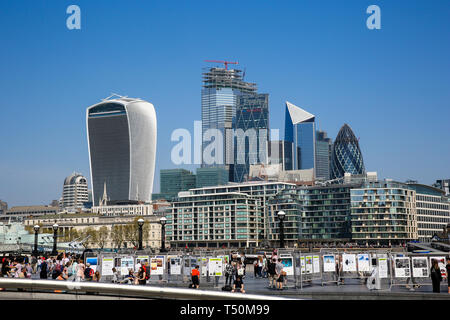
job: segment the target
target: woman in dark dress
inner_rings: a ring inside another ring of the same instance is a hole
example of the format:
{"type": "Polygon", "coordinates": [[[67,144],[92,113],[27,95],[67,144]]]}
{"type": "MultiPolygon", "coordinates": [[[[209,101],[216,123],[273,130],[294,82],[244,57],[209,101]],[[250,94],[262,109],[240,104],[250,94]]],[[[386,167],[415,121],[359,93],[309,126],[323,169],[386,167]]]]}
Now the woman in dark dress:
{"type": "Polygon", "coordinates": [[[442,281],[442,277],[440,268],[436,259],[432,259],[431,275],[433,290],[434,293],[440,293],[440,282],[442,281]]]}

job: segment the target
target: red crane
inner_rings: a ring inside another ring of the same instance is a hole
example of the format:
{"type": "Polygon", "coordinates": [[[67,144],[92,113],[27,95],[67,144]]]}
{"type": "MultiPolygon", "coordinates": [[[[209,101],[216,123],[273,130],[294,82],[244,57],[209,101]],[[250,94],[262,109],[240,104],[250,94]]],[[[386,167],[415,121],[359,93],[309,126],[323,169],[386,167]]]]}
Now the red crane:
{"type": "Polygon", "coordinates": [[[228,64],[240,64],[237,62],[226,61],[214,60],[205,60],[205,62],[218,63],[223,63],[225,66],[226,71],[228,68],[228,64]]]}

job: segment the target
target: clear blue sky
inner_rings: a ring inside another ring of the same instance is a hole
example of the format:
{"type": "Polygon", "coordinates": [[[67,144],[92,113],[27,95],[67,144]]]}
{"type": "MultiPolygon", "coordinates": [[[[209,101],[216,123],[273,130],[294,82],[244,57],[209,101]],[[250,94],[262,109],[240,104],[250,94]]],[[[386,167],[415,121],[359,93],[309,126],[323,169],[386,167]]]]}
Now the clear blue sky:
{"type": "Polygon", "coordinates": [[[158,150],[154,191],[159,192],[159,169],[176,167],[170,163],[171,133],[176,128],[193,129],[193,120],[200,120],[201,68],[209,65],[202,60],[211,59],[239,61],[246,70],[246,80],[257,83],[261,92],[270,93],[270,125],[284,131],[284,101],[288,100],[316,115],[320,125],[333,139],[342,125],[347,122],[359,138],[367,171],[378,171],[379,176],[403,181],[410,178],[429,184],[440,178],[450,178],[450,22],[450,0],[419,1],[341,0],[320,1],[300,0],[289,1],[249,0],[116,1],[110,0],[0,1],[0,109],[0,199],[11,205],[45,204],[60,197],[64,178],[74,171],[80,172],[90,179],[85,121],[85,109],[114,92],[147,100],[155,105],[158,121],[158,150]],[[366,8],[372,4],[380,5],[382,30],[368,30],[366,8]],[[81,30],[68,30],[66,8],[73,3],[81,7],[81,30]]]}

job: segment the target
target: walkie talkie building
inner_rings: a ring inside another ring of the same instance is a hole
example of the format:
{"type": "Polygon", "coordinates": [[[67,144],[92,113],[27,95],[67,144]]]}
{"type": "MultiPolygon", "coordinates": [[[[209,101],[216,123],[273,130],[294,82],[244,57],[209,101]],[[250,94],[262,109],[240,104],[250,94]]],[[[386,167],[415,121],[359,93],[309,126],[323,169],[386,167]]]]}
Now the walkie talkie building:
{"type": "Polygon", "coordinates": [[[99,205],[99,201],[105,190],[110,203],[123,203],[150,202],[152,193],[155,165],[157,130],[156,113],[153,105],[143,100],[125,97],[121,97],[114,99],[106,99],[95,105],[88,107],[86,116],[92,187],[94,205],[99,205]]]}
{"type": "Polygon", "coordinates": [[[364,163],[358,140],[350,127],[346,123],[340,130],[333,145],[332,158],[332,179],[343,178],[345,173],[350,173],[355,175],[364,174],[365,172],[364,163]]]}

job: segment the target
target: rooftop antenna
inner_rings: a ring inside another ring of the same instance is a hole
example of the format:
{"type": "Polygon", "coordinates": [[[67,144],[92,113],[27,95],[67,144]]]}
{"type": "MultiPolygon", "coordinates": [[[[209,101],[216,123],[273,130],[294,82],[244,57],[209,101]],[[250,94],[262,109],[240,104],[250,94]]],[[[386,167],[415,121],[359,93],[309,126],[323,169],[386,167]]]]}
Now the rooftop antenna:
{"type": "Polygon", "coordinates": [[[236,64],[236,65],[240,63],[236,62],[227,61],[217,60],[205,60],[205,62],[218,63],[223,63],[225,65],[225,69],[228,70],[228,64],[236,64]]]}
{"type": "Polygon", "coordinates": [[[111,95],[104,99],[101,99],[104,101],[109,100],[113,97],[123,98],[127,98],[127,96],[123,96],[115,93],[111,93],[111,95]]]}

